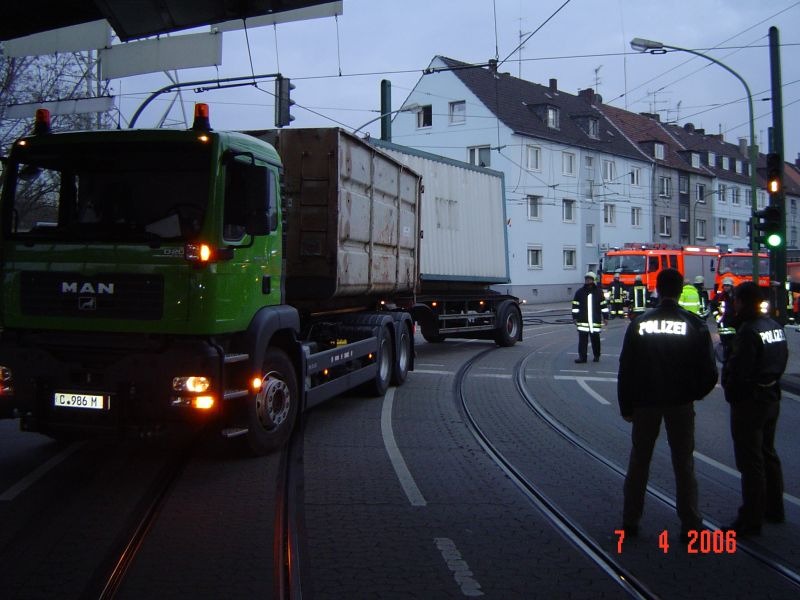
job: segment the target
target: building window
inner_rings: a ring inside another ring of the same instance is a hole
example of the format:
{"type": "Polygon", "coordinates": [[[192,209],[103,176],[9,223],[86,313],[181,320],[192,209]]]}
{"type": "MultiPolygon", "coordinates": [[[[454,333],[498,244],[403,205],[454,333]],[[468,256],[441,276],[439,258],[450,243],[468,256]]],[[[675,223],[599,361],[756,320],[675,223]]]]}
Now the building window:
{"type": "Polygon", "coordinates": [[[741,160],[736,160],[735,163],[735,172],[741,174],[743,169],[743,164],[741,160]]]}
{"type": "Polygon", "coordinates": [[[732,236],[737,238],[742,237],[741,228],[742,222],[734,219],[731,223],[732,227],[732,236]]]}
{"type": "Polygon", "coordinates": [[[660,143],[654,143],[654,156],[656,159],[663,160],[665,156],[665,149],[664,144],[660,143]]]}
{"type": "Polygon", "coordinates": [[[599,139],[599,121],[596,119],[588,119],[588,135],[595,139],[599,139]]]}
{"type": "Polygon", "coordinates": [[[564,269],[576,269],[576,248],[563,248],[563,265],[564,269]]]}
{"type": "Polygon", "coordinates": [[[723,184],[719,184],[718,191],[718,196],[719,196],[718,200],[721,204],[727,202],[727,186],[723,184]]]}
{"type": "Polygon", "coordinates": [[[721,236],[727,236],[728,226],[728,222],[727,218],[717,218],[717,234],[721,236]]]}
{"type": "Polygon", "coordinates": [[[562,173],[566,175],[575,175],[575,154],[570,152],[562,152],[562,173]]]}
{"type": "Polygon", "coordinates": [[[547,107],[547,127],[554,129],[559,129],[559,109],[555,107],[547,107]]]}
{"type": "Polygon", "coordinates": [[[700,155],[697,153],[691,153],[691,166],[695,168],[699,168],[700,166],[700,155]]]}
{"type": "Polygon", "coordinates": [[[766,204],[766,192],[762,190],[758,190],[757,193],[757,204],[758,204],[757,208],[760,209],[764,208],[766,204]]]}
{"type": "Polygon", "coordinates": [[[603,160],[603,181],[608,182],[614,181],[615,177],[615,165],[614,161],[610,160],[603,160]]]}
{"type": "Polygon", "coordinates": [[[466,115],[466,104],[464,100],[460,101],[449,102],[449,122],[452,124],[464,123],[466,115]]]}
{"type": "Polygon", "coordinates": [[[542,247],[537,245],[538,246],[531,246],[529,245],[527,249],[527,263],[529,269],[543,269],[542,260],[542,247]]]}
{"type": "Polygon", "coordinates": [[[671,198],[671,179],[668,177],[659,177],[659,196],[663,198],[671,198]]]}
{"type": "Polygon", "coordinates": [[[686,176],[679,176],[679,194],[689,194],[689,178],[686,176]]]}
{"type": "Polygon", "coordinates": [[[631,207],[631,227],[641,227],[641,207],[631,207]]]}
{"type": "Polygon", "coordinates": [[[730,166],[729,157],[725,156],[724,156],[722,158],[722,169],[726,170],[730,170],[730,166]]]}
{"type": "Polygon", "coordinates": [[[562,221],[569,223],[575,222],[575,201],[570,199],[562,199],[562,221]]]}
{"type": "Polygon", "coordinates": [[[659,218],[659,236],[670,237],[671,235],[671,216],[661,215],[659,218]]]}
{"type": "Polygon", "coordinates": [[[541,171],[541,147],[528,145],[526,155],[526,160],[527,170],[536,171],[541,171]]]}
{"type": "Polygon", "coordinates": [[[695,223],[695,239],[706,239],[706,220],[697,219],[695,223]]]}
{"type": "Polygon", "coordinates": [[[616,222],[616,206],[613,204],[604,204],[604,223],[607,225],[614,225],[616,222]]]}
{"type": "Polygon", "coordinates": [[[585,167],[588,172],[589,170],[590,176],[593,174],[594,162],[594,157],[592,156],[585,156],[585,167]]]}
{"type": "Polygon", "coordinates": [[[740,203],[740,188],[734,186],[734,187],[731,188],[732,204],[735,205],[739,205],[740,203]]]}
{"type": "Polygon", "coordinates": [[[706,204],[705,193],[705,184],[701,184],[697,183],[696,188],[695,199],[697,203],[701,203],[706,204]]]}
{"type": "Polygon", "coordinates": [[[468,162],[473,165],[484,167],[490,167],[490,146],[479,146],[477,147],[472,147],[468,148],[468,162]]]}
{"type": "Polygon", "coordinates": [[[640,180],[641,182],[641,169],[638,167],[632,167],[630,173],[630,181],[631,185],[637,186],[641,186],[640,180]]]}
{"type": "Polygon", "coordinates": [[[585,241],[586,245],[594,245],[594,224],[587,224],[585,229],[586,237],[585,241]]]}
{"type": "Polygon", "coordinates": [[[527,212],[529,220],[541,220],[542,197],[529,195],[527,197],[527,212]]]}
{"type": "Polygon", "coordinates": [[[714,152],[709,151],[708,154],[708,165],[714,168],[716,167],[716,156],[714,152]]]}
{"type": "Polygon", "coordinates": [[[592,179],[588,179],[585,183],[584,190],[585,190],[585,194],[584,194],[587,199],[592,199],[593,197],[593,192],[594,182],[592,179]]]}
{"type": "Polygon", "coordinates": [[[426,105],[421,107],[417,112],[417,128],[423,128],[432,126],[432,105],[426,105]]]}
{"type": "Polygon", "coordinates": [[[689,218],[689,205],[681,205],[679,208],[679,221],[684,223],[688,222],[689,218]]]}

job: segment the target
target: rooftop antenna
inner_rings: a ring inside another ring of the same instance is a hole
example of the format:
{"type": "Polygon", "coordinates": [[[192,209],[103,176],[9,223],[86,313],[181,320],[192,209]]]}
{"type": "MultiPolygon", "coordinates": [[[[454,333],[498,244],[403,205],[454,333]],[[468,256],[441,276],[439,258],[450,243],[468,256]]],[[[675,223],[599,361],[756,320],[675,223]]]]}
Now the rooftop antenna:
{"type": "Polygon", "coordinates": [[[532,32],[522,32],[522,23],[523,19],[521,16],[519,19],[520,22],[519,35],[520,44],[518,48],[518,54],[519,58],[518,67],[518,78],[522,80],[522,63],[523,59],[522,55],[522,51],[525,46],[523,45],[522,41],[524,37],[529,35],[532,32]]]}
{"type": "Polygon", "coordinates": [[[599,93],[599,85],[601,82],[601,80],[599,76],[599,72],[603,65],[598,65],[594,70],[594,76],[595,74],[594,81],[594,90],[596,94],[599,93]]]}

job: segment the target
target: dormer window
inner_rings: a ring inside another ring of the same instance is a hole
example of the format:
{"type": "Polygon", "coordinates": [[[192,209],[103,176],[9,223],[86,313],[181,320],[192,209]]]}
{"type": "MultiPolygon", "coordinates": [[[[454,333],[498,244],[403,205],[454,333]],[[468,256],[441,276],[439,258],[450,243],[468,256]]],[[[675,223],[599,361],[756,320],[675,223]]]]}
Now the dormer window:
{"type": "Polygon", "coordinates": [[[736,160],[735,163],[735,172],[739,174],[741,174],[743,170],[743,164],[741,160],[736,160]]]}
{"type": "Polygon", "coordinates": [[[599,120],[590,118],[587,123],[588,127],[588,134],[591,138],[598,139],[599,137],[599,120]]]}
{"type": "Polygon", "coordinates": [[[691,166],[694,168],[699,168],[700,166],[700,155],[697,153],[691,153],[691,166]]]}
{"type": "Polygon", "coordinates": [[[663,160],[665,156],[665,149],[664,144],[660,143],[654,143],[654,157],[659,160],[663,160]]]}
{"type": "Polygon", "coordinates": [[[559,129],[559,109],[555,107],[549,106],[547,108],[547,127],[554,129],[559,129]]]}
{"type": "Polygon", "coordinates": [[[708,154],[708,165],[712,167],[716,167],[716,156],[714,152],[709,151],[708,154]]]}
{"type": "Polygon", "coordinates": [[[722,160],[722,169],[727,170],[731,169],[730,168],[730,161],[729,157],[723,155],[722,160]]]}

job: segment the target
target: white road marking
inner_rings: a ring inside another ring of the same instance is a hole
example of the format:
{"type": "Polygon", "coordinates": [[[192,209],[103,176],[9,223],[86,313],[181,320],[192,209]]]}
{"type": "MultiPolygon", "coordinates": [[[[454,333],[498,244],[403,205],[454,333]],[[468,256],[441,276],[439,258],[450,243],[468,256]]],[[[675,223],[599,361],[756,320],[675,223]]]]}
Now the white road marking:
{"type": "Polygon", "coordinates": [[[497,373],[475,373],[470,375],[471,377],[482,378],[492,378],[505,379],[509,379],[513,376],[508,373],[499,374],[497,373]]]}
{"type": "Polygon", "coordinates": [[[411,373],[424,374],[448,375],[455,375],[455,372],[442,370],[417,369],[415,367],[411,373]]]}
{"type": "Polygon", "coordinates": [[[574,376],[554,376],[554,379],[559,380],[568,380],[575,381],[584,391],[601,404],[606,405],[611,403],[588,386],[587,381],[602,381],[600,382],[616,381],[616,378],[590,377],[578,376],[572,375],[574,376]]]}
{"type": "Polygon", "coordinates": [[[395,392],[394,387],[388,389],[384,397],[381,418],[381,431],[386,450],[399,481],[409,501],[412,506],[426,506],[426,502],[414,480],[401,454],[394,437],[392,425],[392,411],[395,392]]]}
{"type": "Polygon", "coordinates": [[[441,553],[448,567],[453,573],[455,581],[459,586],[463,595],[470,597],[484,596],[480,585],[474,578],[473,573],[464,559],[451,538],[434,538],[434,542],[441,553]]]}
{"type": "Polygon", "coordinates": [[[579,378],[577,381],[580,387],[601,404],[608,405],[611,403],[606,400],[599,394],[590,388],[586,382],[586,378],[579,378]]]}
{"type": "Polygon", "coordinates": [[[11,501],[34,484],[48,472],[80,448],[86,444],[86,442],[77,442],[72,444],[58,454],[51,458],[8,489],[0,495],[0,501],[11,501]]]}
{"type": "MultiPolygon", "coordinates": [[[[712,466],[735,478],[740,479],[741,477],[740,473],[736,470],[707,456],[695,451],[693,454],[695,458],[712,466]]],[[[800,499],[788,493],[784,493],[784,499],[789,502],[797,506],[800,506],[800,499]]]]}

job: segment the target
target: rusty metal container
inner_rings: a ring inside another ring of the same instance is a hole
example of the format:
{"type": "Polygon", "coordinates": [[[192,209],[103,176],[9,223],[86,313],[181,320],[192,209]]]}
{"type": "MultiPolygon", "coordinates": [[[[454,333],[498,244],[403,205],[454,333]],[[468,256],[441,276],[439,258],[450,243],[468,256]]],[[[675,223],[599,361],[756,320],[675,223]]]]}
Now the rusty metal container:
{"type": "Polygon", "coordinates": [[[418,255],[419,174],[356,137],[338,128],[310,128],[250,133],[273,144],[281,156],[285,170],[282,191],[285,220],[285,293],[287,302],[319,310],[363,304],[365,300],[413,291],[417,279],[418,255]]]}

